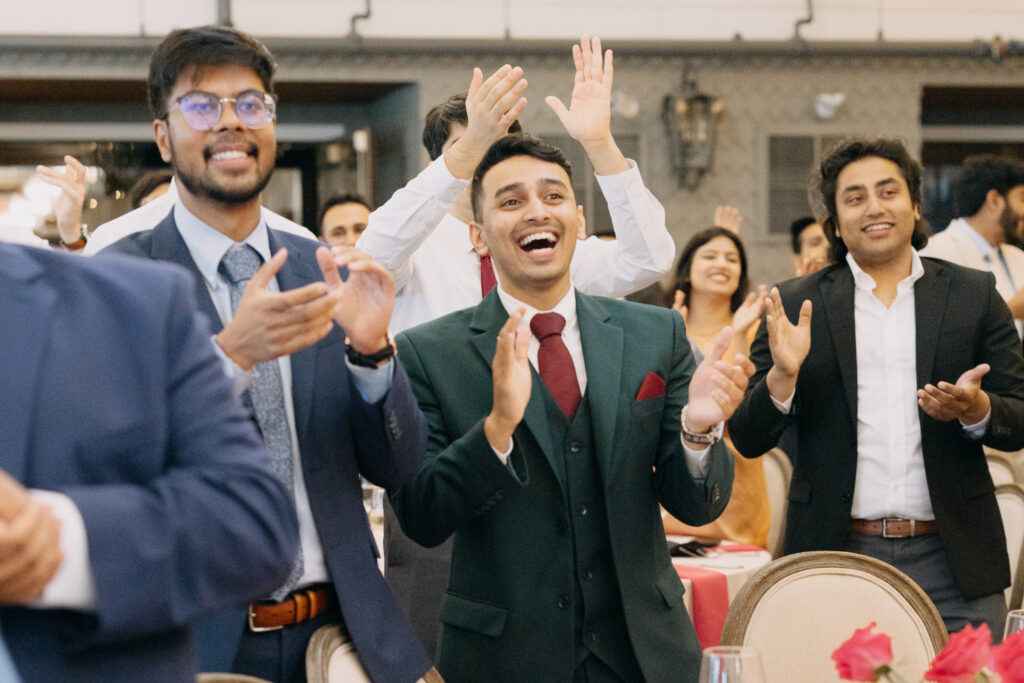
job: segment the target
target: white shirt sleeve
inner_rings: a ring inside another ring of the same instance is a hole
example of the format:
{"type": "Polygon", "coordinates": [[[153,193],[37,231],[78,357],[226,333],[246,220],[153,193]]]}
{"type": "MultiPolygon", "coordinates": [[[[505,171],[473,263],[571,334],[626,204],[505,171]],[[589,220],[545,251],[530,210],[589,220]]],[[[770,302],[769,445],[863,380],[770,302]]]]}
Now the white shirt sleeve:
{"type": "Polygon", "coordinates": [[[89,559],[87,534],[81,514],[72,500],[62,493],[32,489],[28,492],[34,499],[51,507],[53,515],[61,521],[60,548],[64,556],[62,563],[54,576],[47,585],[41,597],[26,606],[34,608],[54,608],[87,610],[93,608],[96,602],[96,587],[89,559]]]}
{"type": "Polygon", "coordinates": [[[395,362],[392,360],[381,366],[371,368],[353,365],[346,356],[345,362],[362,397],[368,404],[375,404],[386,395],[392,384],[394,374],[395,362]]]}
{"type": "Polygon", "coordinates": [[[645,186],[634,161],[629,160],[630,169],[622,173],[608,176],[595,175],[606,200],[616,237],[616,241],[604,241],[596,237],[591,237],[577,244],[571,272],[572,281],[577,288],[586,294],[611,297],[621,297],[638,290],[654,282],[671,269],[675,255],[675,245],[665,225],[665,211],[661,204],[645,186]]]}
{"type": "Polygon", "coordinates": [[[401,290],[410,277],[412,263],[411,256],[436,227],[469,185],[469,181],[457,179],[450,173],[442,156],[435,160],[405,186],[394,193],[386,203],[371,213],[367,226],[361,235],[356,246],[369,254],[386,268],[395,278],[396,290],[401,290]]]}

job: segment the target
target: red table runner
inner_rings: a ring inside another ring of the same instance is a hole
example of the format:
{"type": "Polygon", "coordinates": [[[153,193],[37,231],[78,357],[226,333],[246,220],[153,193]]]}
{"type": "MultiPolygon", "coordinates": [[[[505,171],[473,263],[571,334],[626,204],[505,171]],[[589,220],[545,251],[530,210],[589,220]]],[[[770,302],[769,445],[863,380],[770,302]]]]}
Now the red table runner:
{"type": "Polygon", "coordinates": [[[673,564],[681,579],[689,579],[692,584],[691,596],[692,602],[692,618],[701,647],[705,648],[719,645],[723,626],[729,606],[728,586],[726,576],[716,571],[679,564],[673,564]]]}

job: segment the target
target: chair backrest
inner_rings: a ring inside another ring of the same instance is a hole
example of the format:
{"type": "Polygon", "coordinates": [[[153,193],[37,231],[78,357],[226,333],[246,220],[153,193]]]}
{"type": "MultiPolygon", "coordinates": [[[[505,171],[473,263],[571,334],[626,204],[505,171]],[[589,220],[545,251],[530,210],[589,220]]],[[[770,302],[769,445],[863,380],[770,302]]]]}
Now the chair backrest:
{"type": "Polygon", "coordinates": [[[317,629],[311,638],[306,653],[306,670],[308,683],[371,683],[371,680],[360,663],[353,644],[348,635],[338,625],[327,625],[317,629]]]}
{"type": "Polygon", "coordinates": [[[826,683],[840,680],[829,655],[858,629],[877,621],[877,631],[891,635],[897,670],[916,673],[926,671],[930,662],[945,645],[947,633],[940,615],[921,588],[902,572],[887,564],[865,556],[836,551],[799,553],[776,560],[765,566],[744,585],[731,604],[723,629],[721,644],[754,647],[760,652],[767,681],[812,681],[826,683]]]}
{"type": "Polygon", "coordinates": [[[770,525],[767,538],[767,549],[774,559],[781,555],[784,536],[788,502],[788,495],[789,487],[792,476],[792,465],[787,455],[780,448],[774,448],[762,455],[770,508],[770,525]]]}
{"type": "Polygon", "coordinates": [[[996,486],[996,497],[1003,523],[1011,569],[1011,585],[1005,592],[1009,609],[1020,609],[1024,600],[1024,572],[1021,567],[1024,562],[1024,485],[1013,483],[996,486]]]}
{"type": "Polygon", "coordinates": [[[221,672],[213,672],[211,673],[200,673],[197,677],[197,683],[272,683],[272,682],[262,678],[241,674],[221,672]]]}
{"type": "Polygon", "coordinates": [[[1018,459],[1018,455],[990,449],[986,448],[985,453],[990,474],[996,486],[1018,482],[1022,482],[1021,467],[1018,459]]]}

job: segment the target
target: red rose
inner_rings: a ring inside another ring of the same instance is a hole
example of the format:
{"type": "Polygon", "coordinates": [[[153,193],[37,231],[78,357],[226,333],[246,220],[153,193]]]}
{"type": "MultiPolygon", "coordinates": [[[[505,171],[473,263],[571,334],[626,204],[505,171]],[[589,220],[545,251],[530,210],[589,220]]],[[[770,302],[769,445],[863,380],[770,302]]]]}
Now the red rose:
{"type": "Polygon", "coordinates": [[[871,630],[876,626],[876,622],[871,622],[868,626],[856,630],[852,636],[832,653],[831,657],[834,662],[840,678],[847,681],[877,681],[879,674],[878,669],[889,664],[893,658],[890,637],[884,633],[872,634],[871,630]]]}
{"type": "Polygon", "coordinates": [[[969,624],[962,630],[950,636],[946,646],[931,663],[931,667],[924,675],[924,680],[939,683],[972,683],[975,675],[985,666],[989,659],[991,646],[991,635],[987,624],[983,624],[976,630],[969,624]]]}
{"type": "Polygon", "coordinates": [[[1018,632],[1007,637],[1001,645],[992,648],[991,657],[991,666],[1000,676],[1001,683],[1024,683],[1024,632],[1018,632]]]}

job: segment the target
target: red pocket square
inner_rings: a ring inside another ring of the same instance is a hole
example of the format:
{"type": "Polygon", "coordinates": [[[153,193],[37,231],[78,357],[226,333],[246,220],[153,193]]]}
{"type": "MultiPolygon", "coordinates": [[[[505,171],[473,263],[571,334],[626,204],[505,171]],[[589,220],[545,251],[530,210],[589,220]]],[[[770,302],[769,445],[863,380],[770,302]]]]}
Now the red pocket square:
{"type": "Polygon", "coordinates": [[[645,377],[643,382],[636,396],[635,400],[640,401],[660,396],[664,394],[665,380],[653,372],[648,372],[645,377]]]}

